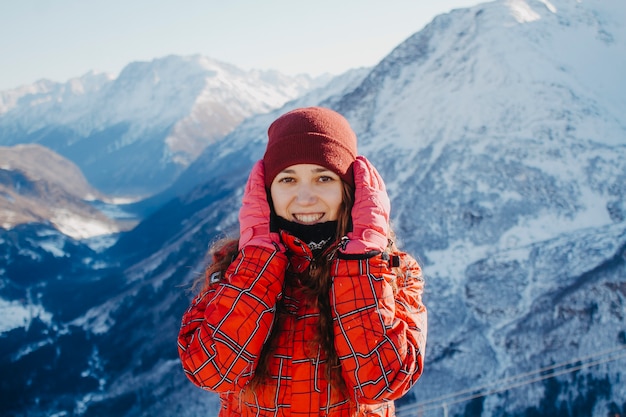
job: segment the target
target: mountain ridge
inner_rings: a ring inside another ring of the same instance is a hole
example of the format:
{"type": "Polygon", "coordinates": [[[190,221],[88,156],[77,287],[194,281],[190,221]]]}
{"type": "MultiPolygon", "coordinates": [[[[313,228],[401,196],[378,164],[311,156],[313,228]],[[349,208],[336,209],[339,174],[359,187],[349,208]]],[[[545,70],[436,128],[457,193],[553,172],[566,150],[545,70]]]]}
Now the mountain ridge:
{"type": "Polygon", "coordinates": [[[8,146],[20,143],[38,143],[48,147],[79,165],[90,182],[104,193],[125,197],[151,195],[167,187],[199,154],[207,144],[220,139],[246,117],[271,110],[322,82],[324,78],[316,79],[303,75],[292,77],[273,71],[244,70],[200,55],[188,56],[171,55],[148,62],[134,62],[125,67],[116,79],[103,74],[90,73],[62,84],[44,81],[12,90],[0,92],[0,145],[8,146]]]}

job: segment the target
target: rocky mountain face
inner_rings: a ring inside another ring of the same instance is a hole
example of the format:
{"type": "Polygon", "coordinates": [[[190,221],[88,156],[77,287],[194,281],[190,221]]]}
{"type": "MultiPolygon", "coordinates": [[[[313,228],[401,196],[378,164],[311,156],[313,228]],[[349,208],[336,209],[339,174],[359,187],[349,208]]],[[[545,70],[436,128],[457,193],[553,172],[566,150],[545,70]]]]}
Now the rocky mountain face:
{"type": "Polygon", "coordinates": [[[626,60],[626,6],[620,1],[502,0],[444,14],[404,42],[374,68],[351,73],[272,112],[248,118],[222,140],[212,142],[164,196],[164,205],[102,253],[46,228],[30,225],[2,233],[0,308],[15,320],[2,323],[1,373],[14,376],[2,385],[1,411],[10,415],[179,415],[183,416],[218,415],[217,396],[195,388],[185,379],[177,359],[175,340],[181,315],[190,301],[189,284],[202,273],[206,248],[216,238],[237,233],[237,209],[249,167],[262,155],[267,127],[274,118],[292,108],[307,105],[328,105],[347,116],[359,137],[359,150],[377,166],[387,183],[392,202],[392,222],[402,247],[419,258],[426,272],[429,331],[425,373],[408,395],[397,403],[399,416],[533,416],[626,415],[626,389],[623,383],[626,354],[626,85],[620,71],[626,60]]]}
{"type": "Polygon", "coordinates": [[[254,114],[267,112],[304,93],[319,82],[307,76],[289,77],[274,71],[243,71],[231,65],[199,56],[170,56],[149,62],[136,62],[128,65],[117,78],[102,74],[90,73],[62,84],[46,80],[0,93],[0,145],[36,143],[48,147],[77,164],[92,185],[105,193],[118,196],[148,196],[167,188],[199,154],[206,145],[220,139],[244,119],[254,114]]]}
{"type": "Polygon", "coordinates": [[[21,224],[34,223],[48,224],[67,235],[77,239],[83,239],[98,236],[115,234],[121,230],[130,228],[132,223],[125,225],[106,215],[92,203],[105,201],[106,197],[89,185],[79,168],[73,163],[41,145],[17,145],[12,147],[0,147],[0,212],[0,226],[7,230],[21,224]]]}

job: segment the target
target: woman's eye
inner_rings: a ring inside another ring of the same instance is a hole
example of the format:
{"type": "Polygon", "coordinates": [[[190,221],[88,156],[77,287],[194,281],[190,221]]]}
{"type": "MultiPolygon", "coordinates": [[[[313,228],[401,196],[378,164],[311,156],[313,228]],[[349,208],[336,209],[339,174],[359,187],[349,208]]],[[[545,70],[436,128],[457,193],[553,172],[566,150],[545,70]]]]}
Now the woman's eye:
{"type": "Polygon", "coordinates": [[[320,182],[329,182],[334,180],[335,179],[329,176],[321,176],[319,179],[320,182]]]}
{"type": "Polygon", "coordinates": [[[278,182],[283,183],[289,183],[294,181],[295,180],[291,177],[283,177],[278,180],[278,182]]]}

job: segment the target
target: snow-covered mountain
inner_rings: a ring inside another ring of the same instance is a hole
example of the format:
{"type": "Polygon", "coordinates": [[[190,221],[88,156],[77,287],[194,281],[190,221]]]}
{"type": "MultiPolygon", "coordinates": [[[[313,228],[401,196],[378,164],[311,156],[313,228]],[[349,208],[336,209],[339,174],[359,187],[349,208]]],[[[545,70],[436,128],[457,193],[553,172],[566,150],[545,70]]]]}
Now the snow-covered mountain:
{"type": "Polygon", "coordinates": [[[237,208],[248,169],[262,155],[269,121],[293,107],[316,104],[332,107],[346,115],[358,134],[360,152],[374,162],[386,180],[392,200],[392,220],[403,247],[420,258],[426,272],[429,336],[424,377],[398,405],[399,416],[579,416],[626,415],[626,320],[626,80],[622,75],[626,60],[626,4],[619,0],[498,0],[442,15],[400,45],[373,69],[351,73],[272,112],[248,119],[222,140],[210,144],[180,178],[180,192],[168,191],[172,198],[104,254],[93,254],[80,245],[64,244],[78,255],[64,267],[46,273],[41,255],[48,235],[30,229],[0,236],[8,252],[0,260],[5,283],[0,289],[5,309],[30,311],[30,319],[14,320],[4,333],[0,361],[3,374],[16,375],[11,384],[2,381],[2,412],[32,416],[59,413],[88,416],[217,415],[217,397],[191,386],[180,370],[175,343],[179,320],[191,297],[180,287],[201,274],[205,249],[215,237],[237,232],[237,208]],[[80,303],[61,302],[62,297],[76,300],[73,284],[81,291],[80,303]],[[42,274],[30,283],[22,277],[42,274]]]}
{"type": "Polygon", "coordinates": [[[233,66],[200,56],[170,56],[149,62],[134,62],[125,67],[117,78],[102,74],[90,73],[62,84],[45,80],[0,93],[0,145],[12,145],[22,143],[37,143],[48,147],[78,164],[90,182],[105,193],[124,196],[149,195],[167,188],[202,151],[207,144],[220,139],[246,117],[271,110],[304,93],[318,82],[305,75],[292,77],[273,71],[243,71],[233,66]]]}

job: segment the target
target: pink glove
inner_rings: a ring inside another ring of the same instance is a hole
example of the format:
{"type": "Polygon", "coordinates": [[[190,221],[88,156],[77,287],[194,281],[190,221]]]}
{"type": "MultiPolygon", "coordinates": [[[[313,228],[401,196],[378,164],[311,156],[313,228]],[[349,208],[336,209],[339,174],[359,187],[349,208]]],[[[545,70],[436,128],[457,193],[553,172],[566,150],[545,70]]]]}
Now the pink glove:
{"type": "Polygon", "coordinates": [[[264,181],[264,168],[263,161],[259,160],[253,167],[249,176],[244,192],[242,203],[239,214],[240,233],[239,244],[239,250],[249,245],[259,246],[284,252],[284,247],[281,242],[278,233],[270,232],[270,209],[267,197],[264,181]]]}
{"type": "Polygon", "coordinates": [[[343,254],[362,255],[374,251],[384,252],[388,245],[388,240],[387,236],[389,225],[390,201],[382,178],[373,165],[364,156],[358,156],[353,164],[355,187],[355,199],[351,214],[352,218],[353,230],[347,234],[349,240],[343,244],[340,250],[343,254]]]}

